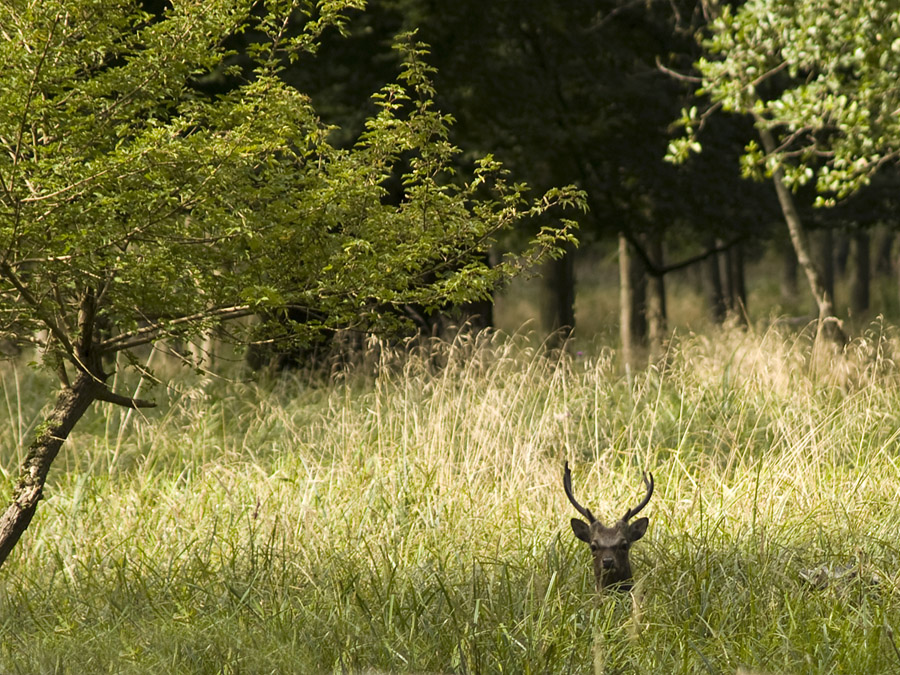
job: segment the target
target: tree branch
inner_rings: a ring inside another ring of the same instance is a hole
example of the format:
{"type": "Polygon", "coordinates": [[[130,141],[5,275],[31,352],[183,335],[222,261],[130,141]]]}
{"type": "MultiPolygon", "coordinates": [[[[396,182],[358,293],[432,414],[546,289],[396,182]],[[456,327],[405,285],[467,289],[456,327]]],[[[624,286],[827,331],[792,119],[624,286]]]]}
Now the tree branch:
{"type": "Polygon", "coordinates": [[[653,262],[641,244],[633,234],[623,230],[622,234],[635,250],[650,275],[656,277],[661,277],[669,273],[686,268],[719,253],[727,251],[747,238],[745,235],[740,235],[721,245],[707,249],[706,251],[675,263],[669,265],[659,266],[653,262]]]}
{"type": "Polygon", "coordinates": [[[101,353],[112,353],[126,350],[153,342],[174,329],[207,319],[231,320],[248,316],[254,315],[256,310],[247,305],[216,308],[170,320],[160,320],[136,330],[114,336],[99,343],[98,348],[101,353]]]}
{"type": "Polygon", "coordinates": [[[679,72],[666,66],[662,62],[658,54],[655,59],[655,63],[658,69],[662,72],[677,80],[694,84],[703,83],[703,77],[689,75],[679,72]]]}
{"type": "Polygon", "coordinates": [[[73,348],[66,333],[54,319],[46,312],[41,307],[41,303],[34,297],[12,269],[8,262],[0,261],[0,276],[5,277],[19,293],[28,305],[34,309],[36,315],[47,327],[50,332],[63,346],[65,350],[69,355],[73,355],[73,348]]]}
{"type": "Polygon", "coordinates": [[[117,394],[105,387],[102,387],[97,390],[96,399],[124,407],[134,409],[148,408],[157,407],[155,402],[142,399],[128,397],[123,395],[117,394]]]}

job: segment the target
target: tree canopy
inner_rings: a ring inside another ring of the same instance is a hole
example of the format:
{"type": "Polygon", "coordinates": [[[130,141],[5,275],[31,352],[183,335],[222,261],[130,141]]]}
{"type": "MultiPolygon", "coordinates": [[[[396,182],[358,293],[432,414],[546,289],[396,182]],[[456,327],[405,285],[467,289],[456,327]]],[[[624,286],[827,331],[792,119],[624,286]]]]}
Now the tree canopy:
{"type": "MultiPolygon", "coordinates": [[[[279,78],[282,62],[313,48],[315,35],[355,3],[327,3],[300,34],[287,38],[283,28],[296,2],[253,26],[261,35],[248,51],[257,58],[250,72],[238,73],[222,44],[227,37],[248,27],[250,4],[226,1],[209,4],[178,3],[159,20],[126,3],[70,3],[20,11],[7,5],[3,25],[16,27],[2,46],[6,84],[0,93],[5,152],[0,167],[2,199],[0,289],[8,314],[3,324],[7,337],[22,338],[47,329],[50,340],[40,344],[57,358],[72,358],[78,336],[90,328],[77,325],[76,314],[92,303],[105,331],[97,346],[103,351],[120,351],[160,336],[196,330],[209,322],[264,308],[303,307],[322,324],[355,323],[384,316],[384,306],[414,302],[433,305],[479,295],[514,266],[512,262],[489,272],[478,257],[495,233],[557,202],[573,203],[575,193],[554,191],[535,203],[526,202],[523,186],[508,182],[500,166],[488,157],[480,160],[474,181],[454,184],[449,162],[458,151],[446,140],[449,118],[435,110],[423,48],[409,41],[402,47],[407,63],[398,81],[373,96],[379,108],[352,149],[338,149],[329,144],[329,128],[320,122],[307,97],[279,78]],[[194,84],[219,69],[244,81],[220,97],[203,97],[194,84]],[[399,205],[386,201],[384,184],[398,173],[404,190],[399,205]]],[[[545,232],[531,252],[545,253],[565,234],[545,232]]]]}
{"type": "Polygon", "coordinates": [[[669,146],[669,158],[679,161],[702,147],[698,135],[712,114],[719,110],[745,115],[753,120],[758,138],[748,138],[741,161],[744,175],[756,178],[771,176],[794,249],[818,305],[820,320],[838,345],[846,339],[835,317],[834,298],[814,257],[794,194],[807,184],[814,185],[817,206],[831,206],[866,186],[878,169],[900,157],[898,114],[900,107],[900,14],[895,0],[864,0],[852,3],[802,1],[783,4],[774,0],[750,0],[734,10],[727,4],[717,5],[718,15],[711,21],[703,44],[704,54],[695,64],[701,78],[697,96],[709,98],[704,110],[694,106],[684,111],[680,121],[687,133],[669,146]]]}
{"type": "MultiPolygon", "coordinates": [[[[33,515],[49,467],[67,433],[92,401],[100,399],[133,407],[148,404],[108,390],[104,358],[167,337],[189,337],[227,320],[254,315],[274,318],[283,337],[301,337],[327,326],[390,327],[399,308],[410,302],[429,307],[480,297],[526,264],[554,254],[559,244],[570,239],[572,223],[543,228],[524,250],[489,269],[482,256],[498,233],[556,206],[581,206],[581,195],[573,188],[553,189],[535,200],[489,156],[479,159],[469,181],[455,177],[452,163],[459,150],[447,140],[451,118],[435,108],[426,48],[410,34],[397,40],[404,64],[397,80],[374,94],[375,111],[352,146],[336,148],[307,95],[285,82],[284,68],[314,51],[324,30],[343,28],[348,12],[363,5],[358,0],[272,1],[261,7],[243,0],[176,1],[159,13],[146,12],[138,1],[72,0],[31,3],[14,0],[0,5],[0,146],[0,334],[7,342],[33,344],[59,376],[62,389],[52,414],[29,450],[11,506],[0,522],[0,563],[33,515]],[[229,82],[219,94],[204,93],[204,83],[213,78],[229,82]],[[246,49],[237,60],[228,41],[243,33],[246,49]],[[302,309],[303,322],[287,320],[288,309],[302,309]],[[399,196],[387,192],[389,183],[400,184],[399,196]]],[[[231,336],[246,341],[264,322],[236,326],[231,336]]]]}
{"type": "Polygon", "coordinates": [[[812,182],[818,191],[820,204],[830,205],[865,186],[878,169],[900,157],[900,4],[894,0],[865,0],[849,3],[832,0],[825,2],[802,1],[785,3],[774,0],[752,0],[733,10],[726,4],[709,26],[704,56],[695,63],[702,79],[699,94],[708,96],[713,106],[707,110],[687,109],[681,121],[689,133],[669,149],[677,157],[697,146],[695,135],[715,109],[752,115],[758,128],[773,133],[778,147],[767,153],[755,140],[748,143],[742,162],[748,176],[763,168],[770,176],[775,166],[782,167],[786,185],[794,189],[812,182]]]}

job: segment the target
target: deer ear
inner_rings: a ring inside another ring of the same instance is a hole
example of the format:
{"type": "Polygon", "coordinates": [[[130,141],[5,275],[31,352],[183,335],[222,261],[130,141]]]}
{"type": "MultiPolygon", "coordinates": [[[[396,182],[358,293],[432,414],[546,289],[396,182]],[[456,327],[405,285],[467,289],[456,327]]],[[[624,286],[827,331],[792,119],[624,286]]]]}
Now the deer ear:
{"type": "Polygon", "coordinates": [[[571,526],[574,533],[577,538],[586,543],[590,543],[590,527],[586,522],[576,518],[571,518],[571,526]]]}
{"type": "Polygon", "coordinates": [[[628,538],[630,543],[636,541],[642,538],[646,532],[650,520],[646,517],[643,517],[630,524],[628,538]]]}

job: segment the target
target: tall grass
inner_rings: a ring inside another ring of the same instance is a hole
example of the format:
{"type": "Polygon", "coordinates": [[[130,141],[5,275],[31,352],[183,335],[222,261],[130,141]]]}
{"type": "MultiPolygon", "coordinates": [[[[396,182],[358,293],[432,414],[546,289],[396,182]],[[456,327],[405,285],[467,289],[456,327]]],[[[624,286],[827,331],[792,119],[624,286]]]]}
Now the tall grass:
{"type": "MultiPolygon", "coordinates": [[[[147,418],[99,404],[66,445],[37,518],[0,574],[0,673],[359,673],[386,672],[480,673],[803,673],[896,672],[900,667],[890,628],[900,628],[898,581],[900,379],[892,355],[897,340],[876,325],[833,371],[811,370],[804,337],[733,330],[673,339],[664,363],[625,380],[611,351],[551,358],[518,342],[484,335],[409,353],[377,349],[366,372],[347,372],[327,385],[290,373],[264,385],[232,382],[188,383],[156,394],[165,404],[147,418]],[[640,469],[653,470],[657,488],[649,507],[650,533],[633,548],[634,593],[595,596],[588,550],[572,536],[560,475],[564,459],[572,464],[578,497],[607,521],[618,517],[641,495],[640,469]]],[[[47,384],[28,370],[7,368],[1,374],[0,434],[9,484],[21,443],[39,419],[47,384]]]]}

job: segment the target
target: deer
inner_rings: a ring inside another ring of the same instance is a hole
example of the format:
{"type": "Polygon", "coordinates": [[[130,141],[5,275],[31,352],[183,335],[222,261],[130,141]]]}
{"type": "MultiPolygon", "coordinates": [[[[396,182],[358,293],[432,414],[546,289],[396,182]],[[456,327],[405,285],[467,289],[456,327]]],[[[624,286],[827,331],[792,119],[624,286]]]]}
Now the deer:
{"type": "Polygon", "coordinates": [[[571,518],[571,527],[576,537],[590,546],[593,559],[593,569],[598,593],[613,585],[617,590],[630,591],[633,585],[629,553],[632,544],[643,537],[648,527],[649,519],[644,517],[631,521],[648,503],[652,495],[654,486],[652,473],[642,472],[646,493],[642,500],[634,507],[628,509],[623,517],[610,527],[605,526],[585,507],[580,504],[573,495],[570,469],[566,461],[564,470],[563,485],[568,499],[578,512],[586,518],[587,522],[577,518],[571,518]]]}

